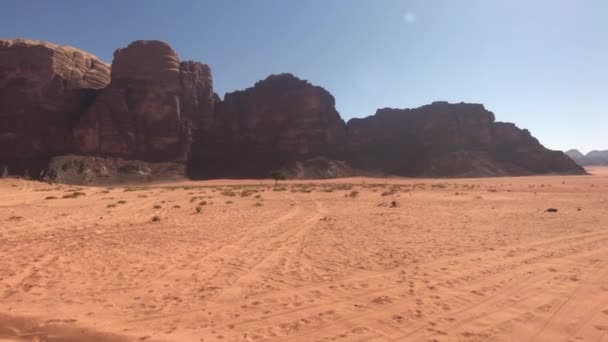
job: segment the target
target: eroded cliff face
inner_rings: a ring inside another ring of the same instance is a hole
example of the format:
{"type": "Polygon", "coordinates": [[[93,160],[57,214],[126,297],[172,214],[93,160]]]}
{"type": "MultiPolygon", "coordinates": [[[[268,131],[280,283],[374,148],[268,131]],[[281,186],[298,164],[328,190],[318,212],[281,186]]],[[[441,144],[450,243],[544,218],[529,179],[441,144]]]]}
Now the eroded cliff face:
{"type": "Polygon", "coordinates": [[[381,109],[374,115],[366,118],[350,120],[347,125],[348,151],[345,158],[357,168],[404,176],[440,176],[444,177],[465,176],[489,176],[522,175],[545,173],[581,174],[585,172],[560,152],[550,151],[543,147],[527,130],[523,130],[510,123],[495,122],[494,114],[479,104],[437,102],[417,109],[381,109]]]}
{"type": "Polygon", "coordinates": [[[135,41],[125,48],[116,50],[111,68],[92,55],[74,48],[36,41],[0,40],[0,163],[22,173],[26,168],[47,169],[46,175],[87,181],[101,175],[109,179],[124,179],[123,167],[103,167],[105,157],[109,165],[132,165],[131,161],[138,161],[136,170],[162,170],[146,176],[161,180],[165,169],[172,179],[187,161],[191,176],[196,178],[237,177],[257,178],[266,177],[274,170],[290,168],[294,177],[333,177],[359,175],[440,176],[490,176],[550,173],[580,174],[585,171],[562,153],[545,149],[529,132],[509,123],[495,122],[494,114],[479,104],[453,104],[438,102],[415,109],[381,109],[373,116],[344,122],[335,108],[335,100],[328,91],[289,74],[272,75],[248,89],[227,94],[222,102],[214,92],[210,67],[199,62],[181,61],[168,44],[158,41],[135,41]],[[146,166],[145,162],[164,163],[162,167],[146,166]]]}
{"type": "Polygon", "coordinates": [[[223,102],[217,106],[215,113],[215,122],[211,131],[204,135],[196,146],[191,170],[194,176],[211,177],[266,177],[272,169],[279,168],[289,162],[319,156],[335,157],[340,154],[345,142],[345,124],[336,110],[334,98],[323,88],[314,86],[289,74],[271,75],[248,89],[227,94],[223,102]]]}
{"type": "Polygon", "coordinates": [[[74,129],[74,151],[83,154],[118,157],[156,162],[167,161],[186,161],[191,144],[192,130],[202,124],[207,124],[212,116],[213,105],[211,73],[208,67],[200,63],[188,62],[180,63],[178,56],[167,44],[159,41],[135,41],[125,48],[115,51],[110,84],[100,92],[91,107],[87,110],[74,129]]]}
{"type": "Polygon", "coordinates": [[[62,46],[42,41],[26,40],[0,40],[0,163],[7,165],[16,172],[22,172],[26,169],[36,170],[42,168],[50,156],[64,153],[70,150],[71,131],[75,121],[90,106],[98,91],[106,86],[110,80],[110,67],[93,55],[68,46],[62,46]]]}

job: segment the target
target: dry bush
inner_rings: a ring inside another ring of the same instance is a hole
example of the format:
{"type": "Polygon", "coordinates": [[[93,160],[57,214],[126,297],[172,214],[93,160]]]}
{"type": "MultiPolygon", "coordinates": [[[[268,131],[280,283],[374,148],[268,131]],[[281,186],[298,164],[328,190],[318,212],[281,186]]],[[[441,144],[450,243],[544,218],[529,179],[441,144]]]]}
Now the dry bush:
{"type": "Polygon", "coordinates": [[[62,198],[69,198],[71,199],[78,198],[78,197],[86,195],[86,194],[87,193],[76,191],[69,194],[63,195],[62,198]]]}
{"type": "Polygon", "coordinates": [[[53,200],[58,198],[54,196],[48,196],[44,198],[46,199],[44,200],[53,200]]]}
{"type": "Polygon", "coordinates": [[[158,205],[154,205],[153,208],[156,209],[161,209],[162,207],[163,206],[156,204],[158,205]]]}
{"type": "Polygon", "coordinates": [[[359,194],[359,192],[357,191],[351,191],[350,193],[346,194],[345,193],[345,197],[347,197],[356,198],[359,194]]]}
{"type": "Polygon", "coordinates": [[[152,221],[154,222],[158,222],[160,221],[160,217],[158,216],[153,216],[152,221]]]}

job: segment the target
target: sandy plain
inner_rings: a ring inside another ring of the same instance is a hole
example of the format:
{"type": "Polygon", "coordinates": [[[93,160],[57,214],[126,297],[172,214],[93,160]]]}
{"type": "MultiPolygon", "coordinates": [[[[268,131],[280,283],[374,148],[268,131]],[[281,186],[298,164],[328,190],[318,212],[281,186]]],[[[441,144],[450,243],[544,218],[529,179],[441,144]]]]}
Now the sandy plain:
{"type": "Polygon", "coordinates": [[[309,182],[287,181],[273,187],[273,181],[235,181],[223,180],[106,188],[48,184],[15,179],[0,180],[0,340],[11,341],[507,341],[608,341],[608,169],[594,168],[589,176],[561,176],[473,179],[371,179],[359,178],[309,182]]]}

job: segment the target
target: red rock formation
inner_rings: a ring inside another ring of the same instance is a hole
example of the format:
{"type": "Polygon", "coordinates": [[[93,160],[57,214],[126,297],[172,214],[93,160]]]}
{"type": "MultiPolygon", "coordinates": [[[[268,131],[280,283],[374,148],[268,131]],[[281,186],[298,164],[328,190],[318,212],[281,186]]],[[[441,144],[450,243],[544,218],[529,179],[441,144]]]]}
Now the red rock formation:
{"type": "MultiPolygon", "coordinates": [[[[494,115],[481,105],[437,103],[416,109],[382,109],[368,118],[350,120],[347,126],[335,108],[334,98],[325,90],[288,74],[273,75],[245,90],[227,94],[223,103],[213,92],[211,72],[208,66],[195,62],[180,62],[178,56],[167,44],[157,41],[137,41],[115,52],[111,74],[108,66],[91,55],[76,49],[43,42],[13,40],[0,42],[0,174],[5,174],[3,165],[28,167],[32,163],[42,166],[52,157],[74,152],[91,156],[109,157],[108,165],[127,165],[134,160],[153,162],[184,162],[189,155],[190,175],[201,177],[267,177],[272,170],[292,166],[292,174],[328,177],[358,173],[415,176],[468,176],[519,175],[545,173],[585,173],[563,153],[547,150],[526,130],[521,130],[512,124],[495,122],[494,115]],[[196,142],[192,146],[193,132],[198,132],[196,142]]],[[[74,156],[54,158],[52,164],[57,175],[61,175],[65,166],[70,169],[69,176],[84,181],[102,174],[104,159],[74,156]]],[[[180,169],[172,166],[157,170],[180,169]]]]}
{"type": "Polygon", "coordinates": [[[201,125],[210,125],[213,107],[213,97],[211,76],[209,68],[201,63],[187,62],[180,63],[177,54],[165,43],[158,41],[135,41],[126,48],[116,50],[112,67],[111,82],[97,97],[91,107],[84,115],[74,130],[74,146],[77,153],[154,161],[185,161],[189,152],[192,128],[201,125]]]}
{"type": "Polygon", "coordinates": [[[103,88],[109,81],[110,72],[109,66],[93,55],[71,47],[52,44],[47,42],[28,40],[0,40],[0,161],[17,168],[24,168],[40,166],[51,156],[69,151],[70,131],[73,123],[94,99],[98,89],[103,88]]]}
{"type": "Polygon", "coordinates": [[[450,104],[443,101],[415,109],[381,109],[375,115],[361,119],[352,119],[347,123],[348,139],[348,152],[346,158],[357,168],[391,174],[410,176],[484,176],[521,175],[545,173],[558,173],[579,174],[585,172],[561,152],[547,150],[526,130],[522,130],[509,123],[495,122],[494,114],[479,104],[450,104]]]}
{"type": "Polygon", "coordinates": [[[215,113],[216,121],[212,132],[202,136],[191,161],[191,170],[194,175],[206,177],[224,177],[228,176],[259,177],[268,176],[270,171],[290,161],[301,160],[321,155],[331,157],[335,156],[343,146],[345,135],[345,124],[336,110],[334,98],[323,88],[314,86],[289,74],[273,75],[245,90],[227,94],[215,113]]]}

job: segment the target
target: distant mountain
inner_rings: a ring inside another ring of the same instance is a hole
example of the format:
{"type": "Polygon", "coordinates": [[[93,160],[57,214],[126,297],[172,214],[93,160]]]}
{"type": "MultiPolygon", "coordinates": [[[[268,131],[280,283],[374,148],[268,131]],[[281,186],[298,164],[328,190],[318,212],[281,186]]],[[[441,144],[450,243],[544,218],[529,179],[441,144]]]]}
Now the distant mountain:
{"type": "Polygon", "coordinates": [[[578,164],[582,166],[604,165],[608,165],[608,150],[601,151],[597,150],[592,151],[585,155],[575,149],[573,149],[565,152],[566,156],[567,155],[578,164]]]}

